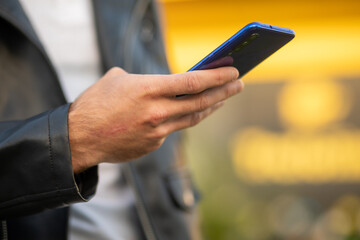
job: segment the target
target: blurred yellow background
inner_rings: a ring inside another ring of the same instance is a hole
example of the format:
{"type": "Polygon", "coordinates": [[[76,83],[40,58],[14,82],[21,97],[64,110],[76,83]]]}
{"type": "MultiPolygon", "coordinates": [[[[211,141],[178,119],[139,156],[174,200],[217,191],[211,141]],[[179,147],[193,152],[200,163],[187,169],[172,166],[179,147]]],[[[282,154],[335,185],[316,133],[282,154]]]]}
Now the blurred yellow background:
{"type": "Polygon", "coordinates": [[[166,21],[166,37],[170,63],[174,72],[182,72],[187,70],[216,47],[248,23],[255,21],[262,22],[293,29],[296,33],[296,37],[291,44],[277,53],[246,77],[250,81],[265,78],[269,81],[270,79],[289,78],[299,79],[299,75],[304,76],[316,74],[326,76],[344,74],[344,70],[348,74],[358,74],[360,55],[360,27],[359,23],[360,1],[350,0],[290,1],[281,0],[275,1],[268,1],[264,0],[254,1],[228,0],[219,1],[209,0],[161,0],[164,6],[166,21]]]}
{"type": "Polygon", "coordinates": [[[296,34],[295,39],[249,73],[243,79],[246,86],[243,93],[227,102],[224,107],[200,125],[186,132],[187,155],[197,184],[204,197],[200,205],[203,230],[207,239],[265,239],[328,240],[359,239],[360,219],[360,118],[360,1],[323,1],[293,1],[185,0],[160,0],[159,4],[162,10],[168,57],[172,71],[176,73],[186,71],[219,45],[248,23],[256,21],[293,29],[296,34]]]}

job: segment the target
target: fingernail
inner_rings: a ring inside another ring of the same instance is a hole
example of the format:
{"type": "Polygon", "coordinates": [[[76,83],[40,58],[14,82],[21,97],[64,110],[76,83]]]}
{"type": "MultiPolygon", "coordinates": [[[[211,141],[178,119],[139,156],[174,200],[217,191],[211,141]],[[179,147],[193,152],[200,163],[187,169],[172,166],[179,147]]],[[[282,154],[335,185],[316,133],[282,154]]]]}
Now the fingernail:
{"type": "Polygon", "coordinates": [[[244,86],[243,82],[239,80],[237,80],[236,83],[236,88],[235,86],[236,90],[236,93],[240,93],[242,90],[244,86]]]}
{"type": "Polygon", "coordinates": [[[237,69],[234,69],[232,74],[233,76],[233,80],[237,80],[239,75],[239,73],[237,69]]]}
{"type": "Polygon", "coordinates": [[[240,84],[241,90],[245,87],[245,85],[243,81],[242,80],[238,80],[240,84]]]}

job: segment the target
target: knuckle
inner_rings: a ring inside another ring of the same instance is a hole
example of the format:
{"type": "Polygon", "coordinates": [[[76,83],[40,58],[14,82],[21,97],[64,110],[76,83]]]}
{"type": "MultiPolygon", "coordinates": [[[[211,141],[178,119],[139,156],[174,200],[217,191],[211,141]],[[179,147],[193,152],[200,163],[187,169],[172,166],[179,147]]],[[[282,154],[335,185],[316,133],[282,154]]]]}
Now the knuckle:
{"type": "Polygon", "coordinates": [[[218,86],[222,85],[226,83],[234,80],[237,79],[238,73],[239,72],[235,69],[219,69],[219,70],[215,76],[215,77],[217,81],[218,86]]]}
{"type": "Polygon", "coordinates": [[[190,126],[194,126],[198,124],[202,119],[202,117],[201,113],[196,113],[192,114],[192,115],[190,119],[190,126]]]}
{"type": "Polygon", "coordinates": [[[144,84],[142,87],[142,94],[145,96],[152,96],[154,92],[155,92],[154,87],[149,84],[144,84]]]}
{"type": "Polygon", "coordinates": [[[198,103],[198,108],[201,112],[202,111],[208,108],[209,106],[209,97],[207,95],[203,95],[199,98],[198,103]]]}
{"type": "Polygon", "coordinates": [[[109,69],[107,73],[108,76],[113,77],[117,76],[126,72],[121,68],[119,67],[113,67],[109,69]]]}
{"type": "Polygon", "coordinates": [[[221,85],[225,83],[224,82],[225,77],[224,76],[224,72],[220,70],[216,72],[218,73],[216,74],[215,75],[215,79],[218,87],[219,86],[221,85]]]}
{"type": "Polygon", "coordinates": [[[154,151],[160,148],[162,145],[164,141],[164,138],[160,138],[162,139],[159,139],[153,142],[152,148],[149,150],[154,151]]]}
{"type": "Polygon", "coordinates": [[[200,80],[198,74],[195,72],[193,72],[193,73],[185,75],[186,76],[185,79],[186,85],[189,91],[192,92],[196,92],[200,90],[201,86],[200,80]]]}
{"type": "Polygon", "coordinates": [[[233,92],[231,86],[226,86],[224,90],[226,98],[227,97],[229,97],[233,95],[233,92]]]}
{"type": "Polygon", "coordinates": [[[148,133],[146,137],[146,141],[147,143],[145,148],[143,149],[148,153],[154,151],[161,147],[168,134],[167,133],[167,129],[161,127],[157,127],[159,128],[156,128],[152,131],[148,133]]]}
{"type": "Polygon", "coordinates": [[[156,110],[151,112],[149,115],[147,122],[153,127],[157,127],[157,126],[168,118],[168,113],[164,110],[158,110],[158,109],[156,110]]]}
{"type": "Polygon", "coordinates": [[[154,136],[153,134],[154,139],[158,140],[158,141],[164,138],[168,135],[168,132],[166,128],[160,127],[158,128],[154,131],[154,136]]]}
{"type": "Polygon", "coordinates": [[[109,73],[114,74],[118,73],[122,71],[121,68],[117,67],[112,67],[109,71],[109,73]]]}

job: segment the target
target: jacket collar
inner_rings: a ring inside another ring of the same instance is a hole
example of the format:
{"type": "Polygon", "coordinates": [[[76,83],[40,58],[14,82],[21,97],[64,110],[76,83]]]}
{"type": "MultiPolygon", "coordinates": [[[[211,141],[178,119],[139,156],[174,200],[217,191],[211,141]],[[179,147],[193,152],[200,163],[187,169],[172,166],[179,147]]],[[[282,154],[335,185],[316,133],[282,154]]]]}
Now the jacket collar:
{"type": "Polygon", "coordinates": [[[23,9],[18,1],[19,0],[0,0],[0,18],[4,19],[11,24],[25,35],[36,47],[40,48],[41,51],[44,51],[39,39],[36,34],[32,26],[23,9]]]}
{"type": "Polygon", "coordinates": [[[23,34],[25,38],[27,38],[32,45],[39,50],[41,54],[44,58],[43,64],[48,65],[50,73],[52,71],[53,78],[47,81],[53,81],[54,86],[57,90],[57,94],[60,94],[60,101],[66,102],[65,98],[62,91],[60,84],[58,80],[58,76],[55,69],[50,60],[48,56],[32,26],[27,16],[18,0],[0,0],[0,17],[17,29],[23,34]]]}
{"type": "MultiPolygon", "coordinates": [[[[113,26],[109,21],[109,15],[116,14],[120,14],[113,12],[117,9],[122,9],[119,5],[124,4],[124,1],[112,0],[92,0],[94,12],[94,17],[96,28],[97,35],[103,68],[105,70],[114,65],[113,54],[111,54],[111,51],[105,51],[114,48],[117,41],[115,40],[116,36],[110,33],[115,29],[112,27],[108,28],[108,25],[113,26]]],[[[11,24],[17,29],[24,34],[24,36],[38,48],[46,55],[45,51],[42,45],[27,16],[18,0],[0,0],[0,18],[2,18],[6,21],[11,24]]]]}

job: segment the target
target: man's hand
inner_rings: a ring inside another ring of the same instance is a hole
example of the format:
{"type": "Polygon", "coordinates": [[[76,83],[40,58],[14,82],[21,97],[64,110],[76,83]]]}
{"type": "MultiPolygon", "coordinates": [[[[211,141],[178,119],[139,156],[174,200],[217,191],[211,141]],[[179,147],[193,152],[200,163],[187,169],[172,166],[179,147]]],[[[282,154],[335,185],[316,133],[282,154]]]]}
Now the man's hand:
{"type": "Polygon", "coordinates": [[[141,75],[129,74],[119,68],[114,68],[107,72],[102,79],[88,89],[71,105],[69,113],[69,135],[74,173],[80,172],[101,162],[125,162],[142,156],[159,148],[167,136],[175,131],[193,126],[199,122],[223,104],[223,101],[241,91],[243,87],[242,82],[238,80],[238,71],[232,67],[223,67],[217,69],[196,71],[172,75],[141,75]]]}

